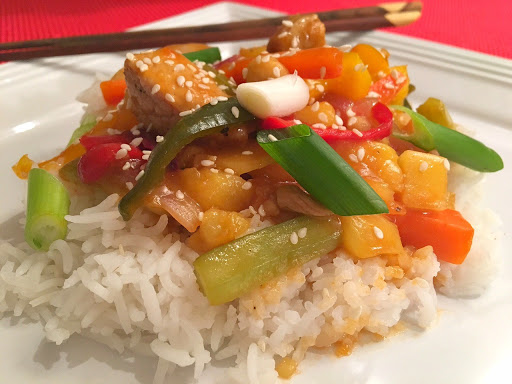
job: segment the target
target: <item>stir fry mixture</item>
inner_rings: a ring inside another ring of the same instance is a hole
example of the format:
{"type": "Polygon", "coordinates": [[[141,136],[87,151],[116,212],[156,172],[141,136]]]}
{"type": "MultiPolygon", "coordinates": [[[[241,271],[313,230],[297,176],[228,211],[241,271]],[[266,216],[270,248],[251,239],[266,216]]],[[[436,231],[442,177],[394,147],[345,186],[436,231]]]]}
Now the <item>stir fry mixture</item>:
{"type": "Polygon", "coordinates": [[[25,238],[32,248],[46,250],[54,240],[66,238],[70,193],[118,193],[121,197],[118,207],[123,218],[128,221],[139,208],[169,216],[169,228],[182,234],[188,246],[200,255],[193,264],[199,288],[213,306],[229,302],[315,258],[341,248],[357,260],[384,255],[391,260],[407,257],[408,250],[431,246],[439,260],[461,265],[472,245],[474,227],[453,207],[457,198],[447,187],[451,162],[482,172],[494,172],[504,167],[500,156],[490,148],[458,131],[442,101],[431,97],[414,110],[406,99],[414,89],[405,66],[389,66],[389,52],[364,44],[336,47],[325,45],[325,28],[315,14],[287,19],[266,46],[243,48],[238,54],[222,60],[218,48],[197,44],[169,46],[145,53],[128,53],[122,69],[100,87],[107,108],[100,118],[88,113],[60,155],[36,165],[26,154],[13,168],[19,177],[28,179],[28,202],[25,238]],[[257,231],[251,228],[250,213],[257,213],[272,225],[257,231]]]}

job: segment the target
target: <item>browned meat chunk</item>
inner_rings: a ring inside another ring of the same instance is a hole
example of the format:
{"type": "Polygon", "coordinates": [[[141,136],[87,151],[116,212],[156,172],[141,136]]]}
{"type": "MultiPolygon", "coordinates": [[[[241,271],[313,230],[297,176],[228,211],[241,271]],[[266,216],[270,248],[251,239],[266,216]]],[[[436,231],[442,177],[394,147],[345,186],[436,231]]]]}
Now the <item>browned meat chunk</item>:
{"type": "Polygon", "coordinates": [[[298,15],[290,16],[289,20],[285,20],[282,25],[275,34],[271,37],[267,46],[267,51],[271,53],[277,52],[286,51],[292,48],[306,49],[310,48],[321,47],[325,45],[325,27],[316,14],[311,14],[307,15],[298,15]]]}
{"type": "Polygon", "coordinates": [[[134,57],[125,61],[124,70],[127,86],[127,102],[129,107],[135,114],[141,123],[147,125],[152,124],[152,129],[164,135],[180,117],[197,108],[211,102],[213,98],[228,96],[215,83],[213,76],[190,61],[185,56],[167,47],[158,50],[134,55],[134,57]]]}

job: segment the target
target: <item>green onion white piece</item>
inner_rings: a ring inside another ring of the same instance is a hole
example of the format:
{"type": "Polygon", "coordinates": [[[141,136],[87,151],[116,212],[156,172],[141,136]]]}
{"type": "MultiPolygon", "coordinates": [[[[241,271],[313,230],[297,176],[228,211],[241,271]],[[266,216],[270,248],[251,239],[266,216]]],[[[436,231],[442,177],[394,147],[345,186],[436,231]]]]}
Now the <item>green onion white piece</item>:
{"type": "Polygon", "coordinates": [[[58,239],[65,239],[67,232],[67,222],[65,218],[69,211],[70,202],[68,192],[64,186],[58,179],[48,172],[42,169],[33,169],[29,172],[28,181],[27,203],[25,232],[25,240],[33,249],[47,251],[52,242],[58,239]]]}

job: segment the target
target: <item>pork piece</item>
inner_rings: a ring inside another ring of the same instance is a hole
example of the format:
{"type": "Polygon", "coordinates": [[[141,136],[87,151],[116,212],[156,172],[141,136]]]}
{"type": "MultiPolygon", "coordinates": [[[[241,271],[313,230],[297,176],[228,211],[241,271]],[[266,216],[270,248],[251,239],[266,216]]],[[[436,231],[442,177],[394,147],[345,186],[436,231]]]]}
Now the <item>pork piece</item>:
{"type": "Polygon", "coordinates": [[[210,102],[215,98],[227,96],[216,84],[212,75],[187,59],[186,57],[167,46],[158,50],[136,54],[131,58],[125,61],[124,70],[127,86],[127,107],[134,112],[140,122],[146,125],[152,124],[152,129],[161,134],[165,134],[175,123],[180,117],[180,113],[185,114],[189,111],[194,110],[210,102]]]}
{"type": "Polygon", "coordinates": [[[279,27],[277,32],[271,37],[267,46],[267,51],[271,53],[286,51],[292,48],[306,49],[310,48],[321,47],[325,45],[325,27],[316,14],[310,14],[306,15],[298,15],[290,16],[288,20],[284,21],[283,25],[279,27]]]}

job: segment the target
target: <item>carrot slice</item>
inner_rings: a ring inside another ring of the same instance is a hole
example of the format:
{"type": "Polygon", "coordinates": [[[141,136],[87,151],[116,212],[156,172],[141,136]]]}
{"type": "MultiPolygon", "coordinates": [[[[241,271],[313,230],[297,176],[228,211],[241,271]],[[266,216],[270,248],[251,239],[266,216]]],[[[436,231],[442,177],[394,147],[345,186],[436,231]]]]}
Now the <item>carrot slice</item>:
{"type": "Polygon", "coordinates": [[[336,48],[330,47],[321,47],[301,50],[290,56],[282,56],[277,59],[292,73],[297,70],[299,76],[309,79],[313,79],[326,78],[324,79],[334,78],[340,76],[342,71],[342,65],[343,53],[336,48]]]}
{"type": "Polygon", "coordinates": [[[124,98],[126,87],[126,82],[123,78],[119,80],[112,80],[104,81],[100,83],[100,87],[105,101],[108,105],[117,105],[124,98]]]}
{"type": "Polygon", "coordinates": [[[401,238],[404,245],[410,245],[420,248],[431,244],[438,259],[454,264],[461,264],[465,259],[471,248],[474,230],[470,223],[463,218],[460,212],[450,209],[438,211],[433,210],[423,211],[408,209],[405,215],[392,217],[398,227],[401,238]]]}

